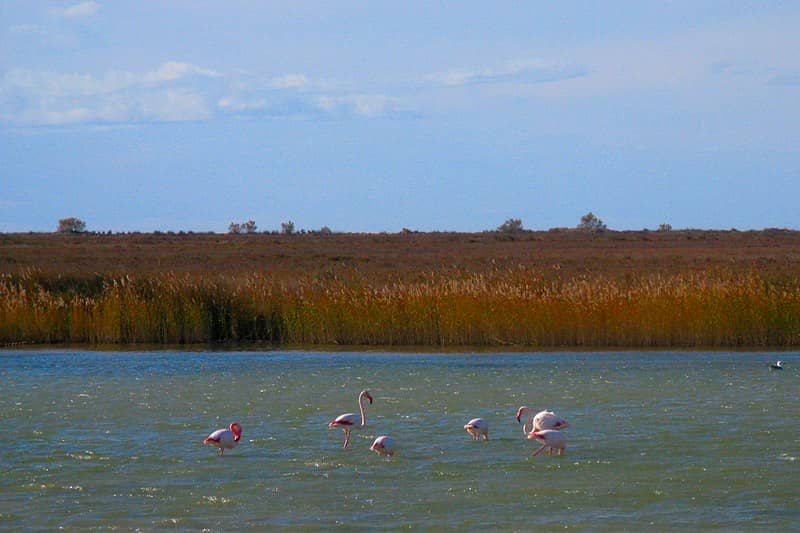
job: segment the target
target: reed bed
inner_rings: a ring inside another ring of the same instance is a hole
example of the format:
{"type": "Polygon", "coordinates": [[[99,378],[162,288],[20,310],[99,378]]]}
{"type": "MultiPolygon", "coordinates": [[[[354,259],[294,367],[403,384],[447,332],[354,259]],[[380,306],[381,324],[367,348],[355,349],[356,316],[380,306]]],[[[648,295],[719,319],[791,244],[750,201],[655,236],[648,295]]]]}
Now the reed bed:
{"type": "Polygon", "coordinates": [[[265,342],[277,344],[451,346],[598,347],[784,347],[800,345],[800,279],[767,280],[756,272],[742,273],[720,270],[670,275],[641,275],[618,279],[601,276],[545,277],[530,268],[481,271],[433,271],[390,280],[362,274],[355,270],[335,275],[314,275],[303,279],[277,278],[266,274],[202,276],[167,274],[99,280],[92,289],[45,281],[35,273],[0,276],[0,344],[45,343],[129,344],[142,343],[183,344],[226,342],[265,342]]]}

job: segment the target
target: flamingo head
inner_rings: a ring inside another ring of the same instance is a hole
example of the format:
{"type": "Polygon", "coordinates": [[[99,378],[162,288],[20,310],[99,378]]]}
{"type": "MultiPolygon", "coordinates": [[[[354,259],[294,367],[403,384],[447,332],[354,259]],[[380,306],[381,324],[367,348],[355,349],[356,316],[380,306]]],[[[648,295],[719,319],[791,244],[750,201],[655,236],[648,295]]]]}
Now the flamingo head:
{"type": "Polygon", "coordinates": [[[241,436],[242,432],[242,426],[237,422],[232,422],[229,427],[230,431],[234,434],[234,440],[238,442],[241,436]]]}
{"type": "Polygon", "coordinates": [[[519,423],[523,423],[523,416],[528,415],[532,412],[530,408],[526,406],[522,406],[518,409],[517,413],[516,418],[519,423]]]}
{"type": "Polygon", "coordinates": [[[369,392],[367,390],[363,390],[360,395],[360,397],[364,397],[368,399],[369,403],[371,404],[373,403],[373,399],[369,392]]]}

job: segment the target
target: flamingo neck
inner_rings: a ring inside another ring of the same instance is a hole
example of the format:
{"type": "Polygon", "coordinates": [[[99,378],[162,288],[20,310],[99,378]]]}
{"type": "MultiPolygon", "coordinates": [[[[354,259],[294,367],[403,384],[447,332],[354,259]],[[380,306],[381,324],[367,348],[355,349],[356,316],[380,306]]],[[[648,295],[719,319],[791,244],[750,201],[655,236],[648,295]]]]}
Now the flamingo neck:
{"type": "Polygon", "coordinates": [[[533,431],[534,427],[533,421],[534,417],[532,413],[528,415],[528,418],[524,424],[523,427],[523,432],[527,434],[531,431],[533,431]]]}
{"type": "Polygon", "coordinates": [[[360,395],[359,396],[359,405],[361,417],[361,425],[362,427],[366,425],[366,419],[364,405],[364,395],[362,394],[360,395]]]}

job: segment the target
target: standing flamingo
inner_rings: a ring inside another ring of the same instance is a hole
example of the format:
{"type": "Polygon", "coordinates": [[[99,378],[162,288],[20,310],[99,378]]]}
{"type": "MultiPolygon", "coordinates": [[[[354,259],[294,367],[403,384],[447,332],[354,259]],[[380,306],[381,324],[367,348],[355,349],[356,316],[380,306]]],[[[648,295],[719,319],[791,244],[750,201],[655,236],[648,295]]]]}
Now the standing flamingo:
{"type": "Polygon", "coordinates": [[[479,440],[480,436],[482,436],[484,440],[488,440],[488,423],[484,419],[480,418],[474,418],[467,423],[464,428],[473,438],[473,440],[479,440]]]}
{"type": "Polygon", "coordinates": [[[559,417],[551,411],[545,410],[541,411],[534,416],[531,408],[522,405],[518,410],[516,417],[521,424],[523,417],[527,415],[527,419],[523,424],[522,430],[526,436],[532,431],[546,429],[564,429],[570,426],[567,421],[559,417]]]}
{"type": "Polygon", "coordinates": [[[353,413],[342,414],[330,422],[328,426],[330,428],[339,427],[344,431],[346,436],[343,448],[348,448],[350,437],[350,433],[353,428],[363,428],[366,424],[366,420],[364,408],[364,398],[367,398],[372,405],[373,399],[367,390],[363,390],[359,395],[358,400],[360,410],[361,420],[360,425],[357,424],[357,415],[353,413]]]}
{"type": "Polygon", "coordinates": [[[559,449],[559,455],[562,455],[566,447],[566,439],[561,431],[553,429],[533,430],[527,435],[528,439],[537,439],[543,443],[541,447],[532,454],[532,456],[536,456],[542,452],[545,448],[549,448],[549,455],[552,455],[553,449],[559,449]]]}
{"type": "Polygon", "coordinates": [[[395,443],[394,439],[386,435],[377,437],[369,449],[376,452],[381,455],[394,456],[395,443]]]}
{"type": "Polygon", "coordinates": [[[204,441],[204,443],[213,445],[219,449],[219,455],[223,455],[225,449],[232,449],[237,445],[242,433],[242,426],[237,422],[232,422],[229,427],[229,429],[219,429],[210,434],[204,441]]]}

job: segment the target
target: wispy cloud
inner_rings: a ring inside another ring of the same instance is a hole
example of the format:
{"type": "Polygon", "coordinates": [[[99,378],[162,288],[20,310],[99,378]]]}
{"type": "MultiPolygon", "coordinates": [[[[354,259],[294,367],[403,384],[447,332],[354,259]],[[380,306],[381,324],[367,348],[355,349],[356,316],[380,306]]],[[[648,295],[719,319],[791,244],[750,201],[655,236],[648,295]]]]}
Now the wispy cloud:
{"type": "Polygon", "coordinates": [[[59,14],[68,18],[77,18],[90,16],[98,12],[101,6],[98,2],[90,1],[86,1],[70,6],[59,11],[59,14]]]}
{"type": "Polygon", "coordinates": [[[207,89],[200,80],[220,77],[215,71],[180,62],[165,62],[152,71],[141,73],[122,71],[109,71],[101,76],[16,69],[6,72],[0,79],[0,121],[21,125],[57,125],[81,123],[110,123],[147,120],[156,121],[195,120],[211,116],[212,106],[207,103],[207,89]]]}
{"type": "Polygon", "coordinates": [[[422,78],[422,82],[447,87],[515,81],[530,83],[543,83],[574,78],[586,75],[587,70],[579,66],[548,61],[534,58],[507,62],[495,67],[477,68],[456,68],[430,74],[422,78]]]}
{"type": "Polygon", "coordinates": [[[363,117],[374,118],[385,116],[391,116],[406,113],[399,99],[380,94],[353,94],[336,96],[326,95],[321,95],[316,98],[315,104],[317,109],[330,114],[352,114],[363,117]]]}
{"type": "Polygon", "coordinates": [[[406,81],[381,83],[372,81],[367,85],[345,80],[316,79],[302,72],[269,75],[240,71],[222,73],[210,68],[180,61],[166,61],[146,72],[111,70],[101,74],[65,73],[14,68],[0,75],[0,121],[17,125],[120,124],[150,121],[206,120],[216,116],[232,115],[257,119],[289,116],[345,118],[349,117],[376,118],[418,116],[420,112],[414,102],[414,92],[420,85],[453,88],[465,85],[507,82],[534,84],[583,76],[587,71],[577,66],[535,59],[501,63],[498,67],[479,69],[453,69],[406,81]]]}
{"type": "Polygon", "coordinates": [[[306,88],[309,84],[308,78],[302,74],[289,74],[272,78],[270,83],[273,88],[280,89],[301,89],[306,88]]]}

